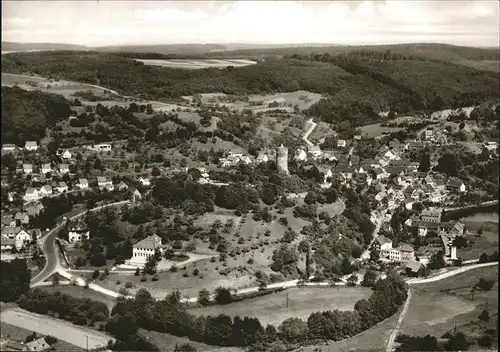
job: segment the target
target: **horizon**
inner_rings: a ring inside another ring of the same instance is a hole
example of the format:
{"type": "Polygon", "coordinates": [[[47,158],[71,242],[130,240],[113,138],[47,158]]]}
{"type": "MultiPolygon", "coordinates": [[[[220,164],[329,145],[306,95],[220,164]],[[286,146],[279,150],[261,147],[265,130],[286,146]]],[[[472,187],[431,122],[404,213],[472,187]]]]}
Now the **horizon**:
{"type": "Polygon", "coordinates": [[[60,1],[2,1],[2,29],[4,42],[39,44],[66,44],[90,47],[114,46],[204,44],[287,45],[378,45],[431,43],[475,47],[498,47],[500,39],[500,3],[496,1],[328,1],[317,2],[283,1],[206,1],[202,2],[182,1],[156,2],[106,1],[93,0],[76,2],[60,1]]]}

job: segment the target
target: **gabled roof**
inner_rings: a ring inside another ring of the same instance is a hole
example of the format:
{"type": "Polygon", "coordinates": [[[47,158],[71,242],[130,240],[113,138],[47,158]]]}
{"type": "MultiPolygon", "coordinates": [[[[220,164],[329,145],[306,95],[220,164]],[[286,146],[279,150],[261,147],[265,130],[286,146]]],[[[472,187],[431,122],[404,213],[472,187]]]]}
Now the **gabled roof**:
{"type": "Polygon", "coordinates": [[[25,146],[26,147],[37,146],[37,142],[35,141],[26,141],[25,146]]]}
{"type": "Polygon", "coordinates": [[[105,176],[98,176],[97,179],[98,183],[107,182],[107,180],[105,176]]]}
{"type": "Polygon", "coordinates": [[[408,252],[414,252],[414,251],[413,247],[407,244],[403,244],[401,245],[400,245],[398,249],[401,251],[408,252]]]}
{"type": "Polygon", "coordinates": [[[58,187],[65,188],[63,187],[68,187],[66,183],[67,182],[62,181],[60,183],[59,181],[58,187]]]}
{"type": "Polygon", "coordinates": [[[88,185],[88,180],[85,178],[80,178],[79,180],[79,184],[83,184],[87,183],[88,185]]]}
{"type": "Polygon", "coordinates": [[[46,168],[51,168],[51,164],[49,163],[44,163],[43,165],[42,163],[42,168],[48,169],[46,168]]]}
{"type": "Polygon", "coordinates": [[[389,243],[393,243],[391,242],[393,241],[383,235],[379,235],[376,239],[377,242],[381,245],[389,243]]]}
{"type": "Polygon", "coordinates": [[[31,194],[39,192],[34,188],[30,188],[32,187],[28,188],[26,191],[26,194],[31,194]]]}
{"type": "Polygon", "coordinates": [[[23,164],[23,169],[27,169],[31,168],[32,170],[33,166],[32,164],[23,164]]]}
{"type": "Polygon", "coordinates": [[[46,192],[48,192],[52,191],[52,187],[49,185],[46,185],[42,186],[40,190],[42,191],[42,190],[46,192]]]}
{"type": "Polygon", "coordinates": [[[159,248],[162,246],[161,239],[160,237],[156,235],[152,235],[136,243],[133,247],[137,248],[154,249],[159,248]]]}
{"type": "Polygon", "coordinates": [[[413,272],[418,272],[423,265],[422,263],[413,259],[410,259],[406,265],[406,268],[410,269],[413,272]]]}
{"type": "Polygon", "coordinates": [[[44,338],[41,338],[27,343],[26,344],[31,351],[42,351],[50,349],[50,345],[46,342],[44,338]]]}

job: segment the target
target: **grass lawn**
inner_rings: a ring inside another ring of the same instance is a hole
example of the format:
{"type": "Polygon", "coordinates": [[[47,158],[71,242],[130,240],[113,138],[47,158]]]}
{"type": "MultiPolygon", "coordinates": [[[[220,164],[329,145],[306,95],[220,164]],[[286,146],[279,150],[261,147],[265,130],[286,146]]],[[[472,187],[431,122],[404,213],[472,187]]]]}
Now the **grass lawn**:
{"type": "MultiPolygon", "coordinates": [[[[49,292],[60,292],[76,298],[87,298],[93,300],[102,302],[106,304],[110,310],[116,304],[116,300],[114,298],[101,293],[90,289],[86,289],[82,287],[70,285],[59,285],[57,286],[42,286],[41,288],[49,292]]],[[[95,283],[100,285],[100,280],[95,283]]]]}
{"type": "Polygon", "coordinates": [[[290,317],[297,317],[306,320],[311,313],[318,311],[335,310],[333,309],[346,310],[350,310],[354,309],[354,305],[359,299],[368,298],[373,292],[369,289],[361,287],[340,287],[334,288],[326,287],[324,288],[294,288],[277,293],[222,306],[213,306],[193,309],[189,311],[196,315],[215,315],[223,313],[232,316],[249,316],[256,317],[260,320],[262,325],[272,324],[279,325],[281,322],[290,317]],[[286,307],[287,295],[288,297],[288,308],[286,307]]]}
{"type": "MultiPolygon", "coordinates": [[[[12,341],[20,342],[24,342],[27,336],[31,335],[33,332],[22,328],[1,322],[0,324],[0,328],[2,340],[4,339],[8,339],[12,341]]],[[[51,346],[55,347],[57,351],[83,351],[85,350],[70,344],[64,341],[59,341],[51,346]]],[[[38,338],[43,337],[41,334],[37,334],[38,338]]]]}
{"type": "Polygon", "coordinates": [[[208,345],[198,342],[192,341],[187,338],[179,337],[165,333],[156,332],[143,329],[140,329],[139,332],[151,342],[158,346],[161,352],[171,352],[175,349],[176,345],[180,346],[184,344],[188,344],[196,348],[197,352],[209,351],[212,352],[243,352],[244,350],[240,348],[234,347],[224,347],[212,346],[208,345]]]}
{"type": "Polygon", "coordinates": [[[498,232],[498,223],[473,221],[464,221],[465,225],[471,234],[465,237],[475,242],[471,247],[457,249],[457,256],[462,256],[466,260],[479,258],[480,255],[484,252],[491,255],[496,249],[498,252],[498,241],[499,237],[498,232]],[[483,231],[482,235],[480,237],[476,236],[477,230],[482,227],[483,231]]]}
{"type": "Polygon", "coordinates": [[[498,282],[490,292],[475,291],[473,302],[470,290],[470,286],[478,282],[479,278],[483,277],[497,280],[498,267],[486,267],[469,271],[462,274],[432,283],[412,285],[412,298],[408,312],[402,324],[400,333],[423,336],[429,334],[440,337],[455,326],[459,326],[477,320],[480,313],[487,305],[490,316],[498,312],[498,282]],[[441,290],[450,290],[442,293],[441,290]]]}

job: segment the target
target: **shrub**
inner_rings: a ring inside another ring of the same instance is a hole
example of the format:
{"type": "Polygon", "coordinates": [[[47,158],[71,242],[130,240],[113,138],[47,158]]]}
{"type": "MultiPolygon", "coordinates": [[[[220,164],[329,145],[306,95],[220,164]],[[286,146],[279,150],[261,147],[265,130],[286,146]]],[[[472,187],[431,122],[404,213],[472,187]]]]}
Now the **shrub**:
{"type": "Polygon", "coordinates": [[[482,321],[487,322],[491,319],[490,318],[489,314],[487,310],[483,310],[479,316],[479,319],[482,321]]]}
{"type": "Polygon", "coordinates": [[[198,276],[199,272],[199,271],[196,267],[193,272],[194,277],[195,276],[198,276]]]}
{"type": "Polygon", "coordinates": [[[116,285],[120,285],[121,283],[120,279],[119,281],[118,279],[116,282],[116,285]]]}
{"type": "Polygon", "coordinates": [[[495,284],[495,281],[493,280],[488,279],[480,278],[479,282],[476,285],[476,287],[483,291],[488,291],[492,289],[495,284]]]}
{"type": "Polygon", "coordinates": [[[158,275],[157,277],[156,275],[152,277],[152,281],[156,282],[157,281],[159,280],[158,275]]]}
{"type": "Polygon", "coordinates": [[[491,347],[493,343],[493,338],[491,335],[485,334],[478,338],[477,342],[479,346],[487,348],[491,347]]]}
{"type": "Polygon", "coordinates": [[[177,272],[178,270],[176,266],[171,266],[170,271],[171,272],[177,272]]]}
{"type": "Polygon", "coordinates": [[[129,291],[125,288],[120,288],[119,290],[119,294],[124,296],[128,296],[129,295],[129,291]]]}
{"type": "Polygon", "coordinates": [[[58,339],[56,337],[49,335],[45,336],[44,338],[47,343],[47,344],[52,345],[58,342],[58,339]]]}
{"type": "Polygon", "coordinates": [[[133,283],[131,282],[126,282],[125,284],[125,288],[127,288],[128,289],[133,287],[133,283]]]}
{"type": "Polygon", "coordinates": [[[146,282],[147,281],[147,277],[146,276],[142,276],[140,280],[142,282],[146,282]]]}
{"type": "Polygon", "coordinates": [[[228,304],[232,302],[232,295],[229,289],[221,287],[217,287],[215,291],[215,302],[222,305],[224,304],[228,304]]]}
{"type": "Polygon", "coordinates": [[[247,262],[249,264],[253,264],[254,263],[254,259],[253,258],[249,258],[247,262]]]}
{"type": "Polygon", "coordinates": [[[186,271],[183,275],[183,277],[188,277],[189,276],[187,272],[186,271]]]}

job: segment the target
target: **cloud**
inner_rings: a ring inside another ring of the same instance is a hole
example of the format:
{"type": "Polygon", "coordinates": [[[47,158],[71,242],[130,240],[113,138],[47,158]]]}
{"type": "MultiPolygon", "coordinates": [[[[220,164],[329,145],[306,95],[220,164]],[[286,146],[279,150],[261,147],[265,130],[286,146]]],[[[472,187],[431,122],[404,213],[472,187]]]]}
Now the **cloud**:
{"type": "Polygon", "coordinates": [[[33,21],[33,19],[32,18],[12,17],[10,18],[6,18],[5,21],[8,26],[12,26],[22,28],[24,28],[30,25],[33,21]]]}
{"type": "Polygon", "coordinates": [[[200,11],[196,11],[192,12],[179,10],[174,8],[168,9],[140,9],[133,12],[133,18],[142,22],[146,22],[150,21],[154,22],[167,21],[189,21],[203,19],[209,17],[208,14],[200,11]]]}

